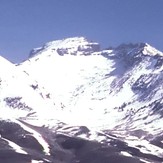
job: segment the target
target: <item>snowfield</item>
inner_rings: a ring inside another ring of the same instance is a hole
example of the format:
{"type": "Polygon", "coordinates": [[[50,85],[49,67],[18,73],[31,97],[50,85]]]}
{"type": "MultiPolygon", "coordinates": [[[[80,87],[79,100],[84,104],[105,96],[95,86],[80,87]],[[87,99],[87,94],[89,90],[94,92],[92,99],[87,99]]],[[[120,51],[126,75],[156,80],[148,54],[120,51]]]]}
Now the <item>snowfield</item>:
{"type": "MultiPolygon", "coordinates": [[[[75,143],[79,138],[88,141],[94,141],[117,148],[118,156],[122,156],[128,159],[133,157],[135,162],[163,162],[163,147],[162,143],[163,139],[162,132],[163,103],[162,99],[163,95],[163,53],[146,43],[132,44],[123,44],[115,48],[109,49],[101,50],[99,44],[82,37],[75,37],[51,42],[47,43],[41,47],[33,49],[28,60],[16,65],[11,63],[0,56],[0,116],[1,120],[10,121],[18,125],[40,143],[45,156],[42,160],[42,153],[39,159],[32,158],[30,162],[53,162],[51,156],[52,132],[65,135],[61,138],[56,138],[57,142],[63,140],[70,141],[71,137],[75,137],[75,143]]],[[[16,148],[24,154],[29,153],[19,144],[16,146],[17,141],[13,141],[5,136],[3,136],[3,140],[7,141],[12,148],[16,148]]],[[[68,148],[63,142],[62,147],[68,148]]]]}

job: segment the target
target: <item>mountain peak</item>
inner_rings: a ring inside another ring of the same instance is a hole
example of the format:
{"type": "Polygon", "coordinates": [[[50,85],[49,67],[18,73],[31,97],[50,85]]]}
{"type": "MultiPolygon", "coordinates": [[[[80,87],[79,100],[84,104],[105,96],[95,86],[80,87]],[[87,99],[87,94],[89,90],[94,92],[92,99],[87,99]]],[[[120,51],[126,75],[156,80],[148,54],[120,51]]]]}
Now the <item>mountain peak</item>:
{"type": "Polygon", "coordinates": [[[99,51],[100,49],[100,45],[97,43],[92,41],[88,41],[86,38],[82,37],[71,37],[73,38],[68,38],[60,40],[52,41],[45,44],[41,47],[33,49],[30,54],[29,57],[32,57],[43,52],[47,51],[52,52],[56,51],[58,54],[62,56],[66,54],[75,55],[88,55],[93,52],[99,51]]]}
{"type": "Polygon", "coordinates": [[[146,56],[163,56],[163,53],[152,46],[150,44],[146,43],[134,43],[136,44],[131,43],[125,44],[127,43],[122,43],[124,44],[121,44],[118,46],[114,48],[110,47],[112,48],[108,48],[108,50],[112,50],[114,51],[114,55],[115,54],[118,56],[131,56],[135,55],[133,56],[140,54],[146,56]]]}
{"type": "MultiPolygon", "coordinates": [[[[70,37],[72,38],[67,38],[59,40],[51,41],[47,43],[46,42],[43,46],[36,48],[35,48],[30,52],[29,57],[30,58],[37,56],[44,53],[44,55],[55,55],[53,54],[62,56],[67,55],[72,55],[76,56],[85,55],[90,55],[94,52],[100,52],[100,47],[99,43],[92,41],[91,41],[84,37],[70,37]]],[[[153,47],[147,43],[124,43],[114,48],[108,48],[108,50],[112,50],[117,54],[121,56],[130,54],[137,54],[141,53],[143,55],[154,56],[156,55],[163,56],[163,53],[153,47]]]]}
{"type": "Polygon", "coordinates": [[[163,116],[163,60],[162,53],[146,43],[132,44],[123,44],[116,48],[100,51],[98,43],[90,41],[82,37],[76,37],[50,42],[39,48],[35,49],[31,54],[32,58],[18,65],[11,64],[1,56],[0,59],[0,143],[0,162],[26,163],[33,162],[56,162],[60,163],[75,162],[94,162],[96,159],[96,163],[107,162],[158,163],[163,163],[163,130],[162,126],[163,116]],[[80,56],[82,55],[91,55],[89,56],[80,56]]]}
{"type": "Polygon", "coordinates": [[[143,49],[143,53],[144,55],[157,56],[155,55],[163,56],[163,53],[152,46],[150,44],[146,43],[145,44],[145,45],[143,49]]]}

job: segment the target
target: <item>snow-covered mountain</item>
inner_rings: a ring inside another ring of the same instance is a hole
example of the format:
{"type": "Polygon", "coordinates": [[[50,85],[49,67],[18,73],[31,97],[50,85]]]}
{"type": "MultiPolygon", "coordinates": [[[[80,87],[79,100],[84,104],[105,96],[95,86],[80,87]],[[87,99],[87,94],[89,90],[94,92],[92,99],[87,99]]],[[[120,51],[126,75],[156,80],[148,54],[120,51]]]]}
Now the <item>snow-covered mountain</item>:
{"type": "MultiPolygon", "coordinates": [[[[163,138],[162,131],[163,103],[162,99],[163,93],[162,85],[163,77],[163,53],[146,43],[132,44],[123,44],[115,48],[101,49],[99,44],[82,37],[76,37],[51,42],[47,43],[41,47],[33,49],[29,55],[29,59],[19,64],[15,65],[1,57],[0,62],[0,99],[1,119],[0,123],[1,127],[0,133],[2,137],[0,140],[4,143],[8,144],[9,148],[13,153],[13,148],[21,157],[20,162],[28,162],[34,160],[30,162],[57,162],[73,162],[88,163],[110,162],[163,162],[163,138]],[[28,145],[28,140],[32,145],[28,145]],[[13,138],[10,134],[14,134],[13,138]],[[14,129],[9,130],[10,127],[14,129]]],[[[14,154],[14,158],[19,156],[14,154]]],[[[15,163],[20,161],[16,159],[15,163]]],[[[0,151],[0,159],[2,158],[0,151]]]]}

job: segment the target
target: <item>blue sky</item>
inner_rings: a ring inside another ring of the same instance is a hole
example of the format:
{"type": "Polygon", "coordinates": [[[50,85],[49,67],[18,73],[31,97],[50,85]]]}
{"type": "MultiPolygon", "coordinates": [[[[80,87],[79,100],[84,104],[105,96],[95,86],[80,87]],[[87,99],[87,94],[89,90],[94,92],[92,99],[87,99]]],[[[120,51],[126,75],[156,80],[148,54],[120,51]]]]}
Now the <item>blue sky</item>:
{"type": "Polygon", "coordinates": [[[122,43],[137,42],[146,42],[163,51],[163,0],[0,0],[0,55],[8,59],[13,62],[19,62],[27,58],[29,53],[32,48],[38,47],[47,42],[58,39],[77,36],[84,36],[91,40],[97,41],[105,48],[112,46],[116,46],[122,43]]]}

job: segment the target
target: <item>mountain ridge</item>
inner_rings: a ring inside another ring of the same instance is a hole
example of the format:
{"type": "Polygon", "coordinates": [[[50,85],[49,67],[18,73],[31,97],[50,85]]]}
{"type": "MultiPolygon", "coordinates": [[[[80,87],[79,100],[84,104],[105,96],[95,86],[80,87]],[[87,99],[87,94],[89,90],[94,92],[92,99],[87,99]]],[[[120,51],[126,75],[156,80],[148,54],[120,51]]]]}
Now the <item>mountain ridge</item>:
{"type": "MultiPolygon", "coordinates": [[[[6,139],[17,143],[20,137],[23,141],[30,140],[37,144],[37,148],[32,146],[33,150],[38,150],[42,158],[42,162],[55,162],[53,156],[55,152],[61,152],[65,160],[68,159],[72,160],[72,155],[76,155],[66,150],[71,148],[78,152],[83,148],[86,150],[92,149],[92,140],[100,149],[102,144],[105,144],[107,149],[111,148],[120,159],[131,159],[131,162],[163,162],[162,134],[163,102],[162,98],[163,92],[162,86],[163,76],[163,53],[146,43],[130,44],[123,44],[115,48],[101,50],[99,44],[92,41],[90,42],[83,37],[75,37],[48,43],[39,48],[34,50],[30,55],[29,59],[19,64],[15,65],[3,59],[0,59],[3,74],[0,74],[0,104],[2,113],[0,124],[4,124],[8,126],[16,125],[24,134],[26,138],[23,138],[21,135],[15,136],[15,140],[5,135],[6,128],[0,132],[1,135],[6,139]],[[40,150],[48,146],[55,151],[49,151],[50,155],[45,157],[40,150]],[[42,144],[36,135],[35,137],[35,132],[39,133],[41,137],[45,139],[46,144],[42,144]],[[84,141],[87,145],[83,147],[80,142],[84,141]],[[32,139],[29,138],[27,131],[32,131],[30,135],[32,139]],[[51,144],[56,143],[56,148],[51,144]],[[74,142],[76,146],[71,146],[74,142]]],[[[24,150],[29,150],[28,146],[23,147],[21,142],[17,144],[24,150]]],[[[104,151],[102,158],[107,159],[104,151]]],[[[112,163],[117,159],[113,158],[112,163]]],[[[109,152],[107,156],[110,158],[109,152]]],[[[11,131],[15,132],[16,129],[11,131]]]]}
{"type": "Polygon", "coordinates": [[[31,57],[35,55],[36,53],[40,53],[45,50],[53,51],[57,51],[59,55],[63,55],[67,54],[76,55],[77,51],[79,54],[77,55],[84,54],[79,52],[85,52],[85,54],[89,54],[87,52],[91,53],[100,50],[100,45],[98,43],[94,42],[87,41],[87,39],[83,37],[72,37],[74,38],[69,38],[61,40],[52,41],[45,44],[42,47],[33,49],[30,54],[29,57],[31,57]]]}

